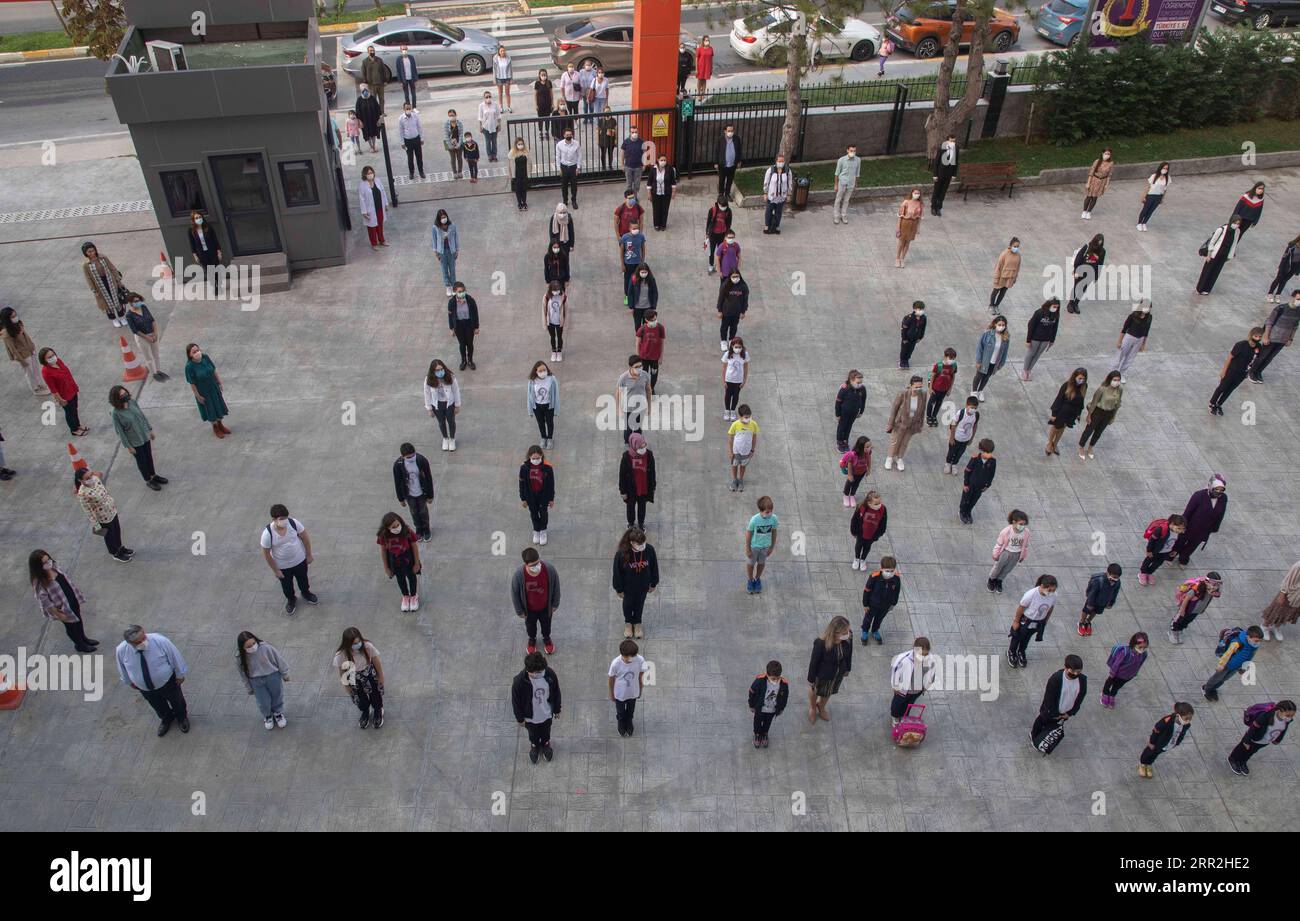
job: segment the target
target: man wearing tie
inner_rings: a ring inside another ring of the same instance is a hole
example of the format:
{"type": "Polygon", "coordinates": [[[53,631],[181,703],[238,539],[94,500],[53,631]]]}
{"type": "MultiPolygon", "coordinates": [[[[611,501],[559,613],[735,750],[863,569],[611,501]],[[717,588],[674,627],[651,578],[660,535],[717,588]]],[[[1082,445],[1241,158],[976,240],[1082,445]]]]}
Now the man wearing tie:
{"type": "Polygon", "coordinates": [[[405,102],[413,107],[416,107],[416,82],[419,78],[419,73],[414,57],[409,54],[407,45],[403,43],[400,47],[400,53],[396,63],[396,72],[402,86],[405,102]]]}
{"type": "Polygon", "coordinates": [[[140,692],[161,719],[156,735],[163,736],[169,731],[172,722],[178,722],[182,732],[186,733],[190,730],[185,699],[181,687],[189,668],[175,645],[165,636],[159,633],[147,634],[139,625],[131,625],[124,632],[124,641],[116,648],[116,659],[121,680],[140,692]]]}

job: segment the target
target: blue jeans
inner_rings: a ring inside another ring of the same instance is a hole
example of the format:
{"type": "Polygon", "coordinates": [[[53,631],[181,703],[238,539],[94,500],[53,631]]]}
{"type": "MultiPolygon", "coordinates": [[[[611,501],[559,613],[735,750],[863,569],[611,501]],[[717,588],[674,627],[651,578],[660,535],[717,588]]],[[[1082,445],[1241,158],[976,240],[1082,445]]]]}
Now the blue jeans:
{"type": "Polygon", "coordinates": [[[497,145],[499,129],[496,131],[490,131],[484,130],[482,133],[486,143],[486,151],[489,159],[496,159],[498,154],[497,151],[497,145]]]}
{"type": "Polygon", "coordinates": [[[270,717],[276,714],[282,714],[284,702],[283,697],[283,681],[279,672],[275,672],[269,675],[249,678],[259,710],[264,718],[270,717]]]}
{"type": "Polygon", "coordinates": [[[784,202],[774,203],[769,201],[766,205],[764,222],[767,229],[775,230],[779,228],[783,211],[784,202]]]}
{"type": "Polygon", "coordinates": [[[1145,225],[1156,209],[1163,202],[1163,195],[1147,195],[1140,212],[1137,223],[1145,225]]]}
{"type": "Polygon", "coordinates": [[[444,282],[446,287],[453,287],[456,281],[456,264],[457,254],[453,252],[444,252],[441,257],[440,261],[440,265],[444,282]]]}

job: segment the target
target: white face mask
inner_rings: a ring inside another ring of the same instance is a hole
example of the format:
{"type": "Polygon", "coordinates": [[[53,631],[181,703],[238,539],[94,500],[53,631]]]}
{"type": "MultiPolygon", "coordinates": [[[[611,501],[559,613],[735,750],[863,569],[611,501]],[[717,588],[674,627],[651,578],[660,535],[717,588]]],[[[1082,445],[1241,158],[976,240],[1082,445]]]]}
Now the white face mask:
{"type": "Polygon", "coordinates": [[[894,576],[895,572],[894,570],[881,570],[881,574],[882,578],[886,579],[890,579],[894,576]]]}
{"type": "Polygon", "coordinates": [[[43,568],[47,570],[51,570],[55,569],[55,565],[54,561],[50,560],[46,560],[43,564],[43,568]]]}
{"type": "Polygon", "coordinates": [[[1006,326],[1003,324],[998,324],[994,327],[996,332],[1001,333],[1006,330],[1006,326]]]}
{"type": "Polygon", "coordinates": [[[363,642],[355,642],[351,644],[351,648],[355,651],[359,651],[363,649],[363,642]]]}
{"type": "Polygon", "coordinates": [[[538,457],[530,457],[530,463],[534,466],[538,466],[542,464],[542,458],[538,457]]]}
{"type": "Polygon", "coordinates": [[[646,544],[644,543],[637,544],[632,542],[631,547],[635,552],[642,552],[646,549],[646,544]]]}
{"type": "Polygon", "coordinates": [[[655,320],[647,320],[646,325],[653,327],[657,327],[659,321],[655,320]]]}
{"type": "Polygon", "coordinates": [[[396,535],[400,535],[402,532],[402,526],[400,524],[389,527],[390,533],[396,535]]]}
{"type": "Polygon", "coordinates": [[[639,272],[639,277],[643,279],[648,278],[648,272],[641,272],[640,274],[639,272]]]}
{"type": "Polygon", "coordinates": [[[530,574],[535,575],[541,573],[542,567],[540,563],[535,563],[527,566],[527,570],[530,574]]]}
{"type": "Polygon", "coordinates": [[[546,369],[539,369],[537,372],[538,379],[545,379],[548,377],[549,373],[546,369]]]}
{"type": "Polygon", "coordinates": [[[250,654],[255,653],[259,647],[258,642],[254,642],[249,645],[245,647],[245,651],[250,654]]]}
{"type": "Polygon", "coordinates": [[[742,351],[742,347],[738,346],[733,346],[732,349],[733,354],[740,354],[742,351]]]}
{"type": "Polygon", "coordinates": [[[919,200],[921,198],[921,194],[918,192],[914,192],[911,197],[915,200],[919,200]]]}
{"type": "Polygon", "coordinates": [[[1103,153],[1102,158],[1104,160],[1110,160],[1111,158],[1111,154],[1109,153],[1103,153]]]}
{"type": "Polygon", "coordinates": [[[778,161],[775,165],[777,170],[782,170],[786,164],[782,161],[778,161]]]}
{"type": "Polygon", "coordinates": [[[58,359],[55,354],[49,354],[47,357],[46,362],[48,365],[53,366],[57,365],[58,359]]]}
{"type": "Polygon", "coordinates": [[[531,680],[539,680],[543,678],[545,673],[541,672],[535,673],[529,672],[528,675],[531,680]]]}
{"type": "Polygon", "coordinates": [[[924,310],[922,309],[915,309],[913,313],[917,316],[923,316],[924,314],[924,310]]]}
{"type": "Polygon", "coordinates": [[[1176,717],[1176,721],[1177,725],[1182,726],[1186,726],[1190,725],[1191,721],[1190,719],[1185,719],[1181,717],[1176,717]]]}
{"type": "Polygon", "coordinates": [[[642,447],[636,448],[636,454],[640,456],[646,454],[648,448],[642,447]]]}
{"type": "Polygon", "coordinates": [[[731,276],[731,282],[738,285],[741,280],[740,276],[731,276]]]}

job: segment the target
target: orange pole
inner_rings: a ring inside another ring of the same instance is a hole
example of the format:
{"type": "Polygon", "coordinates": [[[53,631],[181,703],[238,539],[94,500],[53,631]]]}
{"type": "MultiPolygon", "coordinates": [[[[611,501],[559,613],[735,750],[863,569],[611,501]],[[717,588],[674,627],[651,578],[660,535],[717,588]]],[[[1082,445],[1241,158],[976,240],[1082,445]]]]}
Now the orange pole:
{"type": "MultiPolygon", "coordinates": [[[[681,32],[681,0],[637,0],[634,13],[634,30],[632,104],[633,109],[654,109],[671,110],[677,107],[676,92],[677,58],[681,32]]],[[[659,153],[666,153],[669,159],[674,160],[672,137],[654,136],[652,120],[647,116],[637,120],[641,137],[653,141],[659,153]]]]}

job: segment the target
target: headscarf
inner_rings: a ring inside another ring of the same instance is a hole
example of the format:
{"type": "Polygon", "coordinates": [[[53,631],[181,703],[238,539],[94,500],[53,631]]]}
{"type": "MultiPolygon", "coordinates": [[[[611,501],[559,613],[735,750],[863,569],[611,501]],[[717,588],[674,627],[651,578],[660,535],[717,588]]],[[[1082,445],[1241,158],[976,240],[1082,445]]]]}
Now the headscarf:
{"type": "Polygon", "coordinates": [[[556,236],[559,242],[567,244],[571,239],[570,235],[572,227],[571,217],[565,204],[559,203],[552,218],[551,225],[551,233],[556,236]]]}
{"type": "Polygon", "coordinates": [[[1209,490],[1221,487],[1226,490],[1226,479],[1220,474],[1216,474],[1211,475],[1207,488],[1209,490]]]}
{"type": "Polygon", "coordinates": [[[646,440],[642,434],[638,432],[633,432],[629,437],[628,443],[629,451],[634,454],[640,448],[646,446],[646,440]]]}

